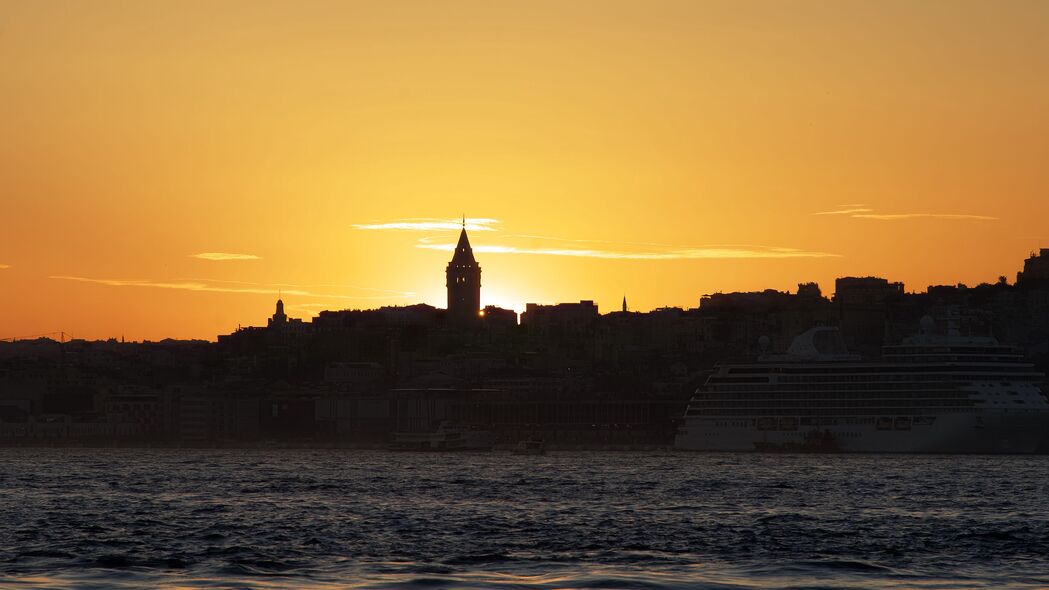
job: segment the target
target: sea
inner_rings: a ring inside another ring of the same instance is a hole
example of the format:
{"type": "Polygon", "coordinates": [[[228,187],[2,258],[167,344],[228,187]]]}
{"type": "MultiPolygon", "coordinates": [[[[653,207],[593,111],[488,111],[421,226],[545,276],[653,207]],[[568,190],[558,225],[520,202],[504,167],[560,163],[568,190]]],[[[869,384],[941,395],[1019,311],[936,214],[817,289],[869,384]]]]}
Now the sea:
{"type": "Polygon", "coordinates": [[[554,452],[544,456],[518,456],[503,452],[433,454],[350,450],[0,449],[0,588],[393,588],[620,589],[1049,588],[1049,456],[904,456],[713,454],[666,452],[554,452]]]}

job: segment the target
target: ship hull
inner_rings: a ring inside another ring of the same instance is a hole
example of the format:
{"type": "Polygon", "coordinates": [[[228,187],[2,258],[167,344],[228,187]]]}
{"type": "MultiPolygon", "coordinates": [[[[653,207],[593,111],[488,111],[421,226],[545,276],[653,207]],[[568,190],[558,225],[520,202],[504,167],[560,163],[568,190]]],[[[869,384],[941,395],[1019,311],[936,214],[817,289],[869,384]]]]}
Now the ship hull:
{"type": "Polygon", "coordinates": [[[854,416],[822,417],[791,416],[763,419],[723,417],[689,417],[676,437],[675,447],[682,450],[702,451],[893,453],[1004,454],[1030,454],[1038,451],[1049,424],[1049,410],[1026,411],[987,411],[929,416],[888,416],[876,418],[854,416]]]}

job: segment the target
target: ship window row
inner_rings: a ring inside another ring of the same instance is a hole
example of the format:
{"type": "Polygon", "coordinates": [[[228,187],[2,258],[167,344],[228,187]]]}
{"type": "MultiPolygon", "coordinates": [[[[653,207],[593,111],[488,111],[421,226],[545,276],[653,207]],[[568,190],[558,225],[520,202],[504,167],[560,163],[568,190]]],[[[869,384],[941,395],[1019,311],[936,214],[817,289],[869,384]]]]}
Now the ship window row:
{"type": "MultiPolygon", "coordinates": [[[[953,390],[945,390],[941,391],[928,391],[913,395],[900,395],[907,392],[856,392],[850,391],[828,392],[777,392],[771,395],[767,392],[759,393],[728,393],[722,394],[698,393],[691,398],[695,401],[744,400],[762,400],[777,401],[791,399],[818,399],[847,400],[868,399],[872,400],[889,399],[968,399],[972,396],[968,392],[953,390]],[[795,394],[804,393],[802,397],[795,394]]],[[[978,397],[987,397],[982,395],[978,397]]]]}
{"type": "Polygon", "coordinates": [[[780,387],[792,384],[805,385],[819,383],[823,384],[834,383],[876,387],[897,383],[939,383],[998,382],[1008,386],[1013,383],[1022,383],[1041,382],[1045,377],[1036,374],[1012,375],[997,373],[981,374],[955,375],[945,374],[915,375],[888,375],[875,379],[864,376],[808,377],[780,377],[772,383],[766,378],[747,379],[714,377],[707,378],[706,385],[713,387],[717,386],[724,387],[743,385],[767,385],[780,387]]]}
{"type": "Polygon", "coordinates": [[[705,414],[711,412],[722,412],[731,415],[759,415],[766,412],[789,413],[808,412],[866,414],[889,413],[901,411],[911,412],[932,411],[943,411],[959,409],[969,409],[977,407],[973,405],[903,404],[889,404],[870,406],[833,405],[803,404],[795,404],[790,406],[760,405],[737,407],[724,405],[705,407],[691,407],[686,411],[691,414],[705,414]]]}
{"type": "Polygon", "coordinates": [[[1001,380],[1005,379],[1021,381],[1037,380],[1043,378],[1039,373],[1021,372],[1011,373],[1006,371],[996,370],[985,370],[981,368],[982,374],[969,368],[963,370],[946,368],[937,372],[930,371],[925,374],[885,374],[877,375],[853,374],[845,375],[781,376],[776,380],[781,383],[818,382],[876,382],[909,381],[962,380],[1001,380]]]}
{"type": "Polygon", "coordinates": [[[736,387],[730,386],[706,387],[705,391],[718,394],[740,393],[769,396],[790,393],[829,392],[840,392],[844,394],[859,394],[885,392],[912,392],[916,394],[923,394],[927,392],[958,392],[961,386],[953,386],[943,383],[932,383],[925,385],[903,383],[898,385],[862,386],[851,387],[833,383],[825,385],[798,385],[790,387],[762,387],[746,386],[736,387]]]}
{"type": "Polygon", "coordinates": [[[883,355],[896,354],[894,355],[905,354],[913,355],[918,354],[943,353],[972,354],[1002,354],[1013,355],[1020,354],[1016,349],[1005,347],[955,347],[949,346],[937,347],[919,346],[921,347],[905,346],[888,346],[883,349],[883,355]]]}
{"type": "Polygon", "coordinates": [[[956,391],[961,388],[941,383],[935,383],[927,385],[911,384],[884,384],[877,386],[862,385],[848,386],[841,384],[830,384],[772,387],[759,388],[752,386],[712,386],[704,388],[704,392],[715,394],[744,393],[755,395],[773,395],[790,392],[817,392],[838,391],[844,394],[861,394],[883,392],[897,392],[904,391],[915,392],[956,391]]]}
{"type": "Polygon", "coordinates": [[[926,363],[931,362],[956,362],[960,361],[971,362],[1006,363],[1014,363],[1023,361],[1023,357],[1017,356],[997,356],[954,354],[950,355],[936,354],[924,355],[904,356],[896,355],[885,355],[883,359],[891,361],[917,363],[918,362],[926,363]]]}
{"type": "MultiPolygon", "coordinates": [[[[956,375],[949,373],[935,373],[916,375],[911,374],[891,375],[881,375],[874,379],[867,375],[850,375],[805,377],[789,376],[780,377],[777,382],[782,383],[829,382],[856,383],[866,383],[913,382],[928,382],[956,380],[969,380],[978,379],[980,375],[956,375]]],[[[1003,379],[1003,374],[999,372],[986,375],[996,380],[1003,379]]]]}
{"type": "Polygon", "coordinates": [[[846,363],[816,367],[810,365],[794,367],[784,366],[762,367],[755,366],[733,367],[727,369],[728,375],[761,374],[810,375],[857,374],[914,373],[924,373],[937,371],[950,373],[992,371],[999,374],[1005,371],[1015,371],[1029,373],[1032,365],[1028,363],[986,363],[982,366],[978,364],[965,364],[961,365],[945,364],[916,363],[913,365],[889,364],[881,366],[873,366],[867,365],[859,366],[846,363]]]}
{"type": "MultiPolygon", "coordinates": [[[[835,408],[808,410],[808,412],[801,412],[795,407],[778,408],[774,407],[769,407],[755,410],[719,409],[688,409],[687,416],[719,417],[723,416],[735,418],[745,417],[750,418],[758,418],[772,416],[797,416],[803,414],[813,414],[840,417],[843,412],[835,408]]],[[[983,411],[977,408],[967,407],[958,407],[930,408],[926,409],[910,407],[874,407],[869,409],[864,408],[848,410],[853,417],[867,416],[872,417],[881,417],[890,414],[894,415],[929,414],[935,412],[939,414],[970,414],[983,411]]]]}
{"type": "MultiPolygon", "coordinates": [[[[824,426],[837,426],[841,425],[854,426],[874,425],[888,421],[895,424],[896,420],[911,418],[913,426],[930,426],[935,424],[936,416],[909,415],[905,416],[887,416],[883,414],[875,416],[802,416],[798,417],[795,424],[790,417],[788,426],[800,426],[803,430],[807,427],[824,426]]],[[[755,417],[732,420],[714,420],[715,426],[724,427],[752,427],[759,426],[762,417],[755,417]]]]}
{"type": "Polygon", "coordinates": [[[732,401],[728,400],[694,401],[688,407],[783,407],[787,406],[794,407],[895,407],[899,406],[908,407],[969,407],[977,402],[972,400],[933,399],[903,400],[899,399],[873,400],[829,400],[810,399],[806,400],[785,400],[778,402],[770,400],[748,400],[732,401]]]}
{"type": "Polygon", "coordinates": [[[960,385],[953,381],[941,381],[931,382],[895,382],[847,384],[830,382],[817,384],[811,383],[807,384],[775,385],[764,387],[757,387],[753,385],[733,385],[719,384],[706,386],[705,390],[722,392],[735,391],[750,391],[763,392],[833,390],[847,388],[848,390],[865,391],[911,390],[931,390],[948,388],[955,389],[960,385]]]}
{"type": "Polygon", "coordinates": [[[995,384],[999,383],[1004,387],[1016,387],[1021,381],[1000,382],[993,380],[965,379],[948,380],[942,379],[934,381],[904,381],[892,382],[854,383],[830,382],[787,384],[767,384],[763,387],[759,384],[708,384],[703,388],[709,391],[803,391],[840,389],[846,387],[851,390],[875,391],[886,390],[925,390],[949,387],[953,388],[973,382],[995,384]]]}

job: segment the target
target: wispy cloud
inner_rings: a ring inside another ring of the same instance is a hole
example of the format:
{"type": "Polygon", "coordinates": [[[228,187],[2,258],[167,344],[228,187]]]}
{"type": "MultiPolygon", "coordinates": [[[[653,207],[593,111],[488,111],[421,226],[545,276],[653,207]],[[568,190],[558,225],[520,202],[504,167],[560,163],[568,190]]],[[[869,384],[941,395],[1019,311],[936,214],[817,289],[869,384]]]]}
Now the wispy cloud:
{"type": "Polygon", "coordinates": [[[404,297],[416,295],[416,292],[395,290],[340,283],[316,283],[304,284],[282,283],[263,283],[233,280],[209,279],[180,279],[182,280],[196,282],[215,283],[266,287],[273,289],[283,290],[283,292],[292,293],[288,289],[313,289],[322,288],[364,291],[404,297]]]}
{"type": "MultiPolygon", "coordinates": [[[[525,248],[493,245],[475,247],[475,251],[485,253],[543,255],[589,258],[629,260],[661,260],[706,259],[771,258],[818,258],[839,256],[835,254],[787,248],[751,249],[718,247],[677,249],[660,252],[615,251],[605,250],[561,248],[525,248]]],[[[455,244],[427,244],[418,247],[450,251],[454,250],[455,244]]]]}
{"type": "Polygon", "coordinates": [[[146,279],[118,279],[71,276],[49,276],[50,279],[82,282],[117,287],[132,287],[170,289],[203,292],[282,295],[312,298],[325,298],[345,300],[381,300],[399,297],[410,297],[416,293],[351,286],[341,286],[347,289],[355,289],[368,292],[370,294],[340,293],[328,293],[316,292],[298,285],[278,284],[266,284],[231,281],[214,281],[191,279],[158,280],[146,279]]]}
{"type": "Polygon", "coordinates": [[[811,215],[822,216],[847,216],[852,218],[890,221],[897,220],[920,219],[971,220],[984,221],[996,220],[999,218],[991,216],[972,214],[915,212],[901,213],[879,213],[865,205],[842,205],[836,210],[815,212],[811,215]]]}
{"type": "Polygon", "coordinates": [[[4,269],[8,269],[12,267],[11,266],[6,264],[0,264],[0,270],[4,269]]]}
{"type": "Polygon", "coordinates": [[[861,207],[852,208],[828,211],[825,211],[813,213],[813,215],[847,215],[856,216],[855,214],[872,212],[873,209],[861,207]]]}
{"type": "MultiPolygon", "coordinates": [[[[575,239],[533,235],[509,234],[473,246],[474,251],[480,253],[554,256],[616,260],[677,260],[700,259],[785,258],[815,258],[836,257],[838,254],[785,247],[750,245],[711,245],[687,246],[642,242],[621,242],[575,239]]],[[[413,218],[366,224],[353,224],[357,230],[383,230],[439,232],[446,235],[416,238],[416,248],[446,251],[453,251],[456,245],[446,233],[462,228],[462,221],[425,218],[413,218]]],[[[466,230],[499,232],[500,220],[487,218],[466,218],[466,230]]]]}
{"type": "Polygon", "coordinates": [[[852,215],[856,218],[882,220],[897,220],[927,218],[960,220],[997,220],[997,217],[983,215],[963,214],[923,213],[882,214],[867,213],[852,215]]]}
{"type": "Polygon", "coordinates": [[[324,302],[313,302],[311,303],[300,303],[290,304],[286,305],[287,308],[292,309],[298,308],[307,309],[325,309],[334,306],[338,305],[338,303],[324,302]]]}
{"type": "MultiPolygon", "coordinates": [[[[501,244],[483,244],[474,246],[474,252],[482,253],[537,255],[620,260],[673,260],[706,259],[782,258],[816,258],[837,257],[837,254],[791,248],[753,245],[724,245],[678,246],[661,244],[630,242],[622,243],[602,241],[594,241],[532,236],[506,236],[501,244]],[[583,247],[580,243],[601,244],[604,247],[583,247]],[[526,240],[528,245],[514,245],[513,241],[526,240]]],[[[449,242],[440,242],[432,238],[424,238],[417,242],[417,248],[452,251],[456,244],[449,242]]]]}
{"type": "MultiPolygon", "coordinates": [[[[414,218],[409,218],[383,222],[360,224],[353,224],[354,228],[360,230],[388,230],[411,231],[457,231],[463,228],[464,221],[460,219],[414,218]]],[[[465,218],[465,227],[469,231],[496,231],[499,220],[487,218],[465,218]]]]}
{"type": "Polygon", "coordinates": [[[251,254],[230,253],[218,252],[204,252],[202,253],[190,255],[190,257],[204,260],[215,261],[255,260],[259,260],[261,257],[251,254]]]}
{"type": "Polygon", "coordinates": [[[336,310],[345,308],[345,302],[320,302],[318,303],[290,303],[285,305],[285,309],[289,312],[298,312],[310,315],[317,315],[319,311],[336,310]]]}

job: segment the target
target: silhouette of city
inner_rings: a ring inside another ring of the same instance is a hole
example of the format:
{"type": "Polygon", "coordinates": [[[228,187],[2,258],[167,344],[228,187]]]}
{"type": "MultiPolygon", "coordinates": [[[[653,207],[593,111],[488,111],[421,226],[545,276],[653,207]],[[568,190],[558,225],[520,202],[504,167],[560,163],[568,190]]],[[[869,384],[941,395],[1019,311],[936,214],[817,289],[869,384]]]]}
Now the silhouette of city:
{"type": "Polygon", "coordinates": [[[529,303],[522,314],[494,306],[481,307],[481,270],[464,224],[446,271],[447,309],[421,304],[364,310],[324,310],[310,321],[289,318],[280,297],[264,327],[244,327],[217,337],[217,342],[164,340],[159,342],[90,341],[41,338],[0,342],[0,445],[332,446],[426,448],[435,432],[467,433],[480,449],[538,441],[555,448],[649,449],[673,445],[694,392],[722,365],[792,352],[792,341],[814,328],[833,328],[849,354],[865,359],[881,359],[884,346],[897,345],[925,331],[949,338],[992,338],[1015,346],[1043,377],[1049,366],[1049,248],[1032,254],[1012,284],[1003,276],[994,284],[929,286],[923,293],[907,292],[903,284],[879,277],[841,277],[828,298],[816,283],[800,283],[795,293],[771,290],[703,295],[694,309],[667,307],[645,312],[630,311],[625,293],[619,310],[602,314],[591,300],[544,305],[529,303]]]}

